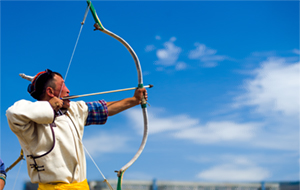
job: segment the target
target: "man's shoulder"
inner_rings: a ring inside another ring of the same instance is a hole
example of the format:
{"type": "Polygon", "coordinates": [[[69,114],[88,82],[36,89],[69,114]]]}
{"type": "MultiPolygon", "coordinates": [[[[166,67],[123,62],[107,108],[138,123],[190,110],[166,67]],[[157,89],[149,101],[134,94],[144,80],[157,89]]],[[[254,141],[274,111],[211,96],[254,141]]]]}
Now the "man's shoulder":
{"type": "Polygon", "coordinates": [[[23,99],[19,100],[13,103],[14,104],[10,106],[7,111],[13,108],[14,107],[26,106],[27,105],[33,102],[31,102],[31,101],[23,99]]]}
{"type": "Polygon", "coordinates": [[[86,102],[82,101],[71,101],[70,104],[71,107],[75,107],[73,106],[77,107],[75,106],[81,106],[86,105],[86,102]]]}
{"type": "Polygon", "coordinates": [[[33,102],[25,99],[21,99],[17,101],[13,104],[15,105],[16,104],[24,104],[33,103],[33,102]]]}
{"type": "Polygon", "coordinates": [[[70,102],[70,106],[69,110],[76,111],[74,110],[79,110],[77,111],[81,110],[85,110],[89,109],[87,107],[86,102],[82,101],[72,101],[70,102]]]}
{"type": "Polygon", "coordinates": [[[39,105],[44,106],[44,105],[49,103],[46,101],[32,101],[24,99],[23,99],[16,101],[16,102],[7,109],[9,109],[13,107],[17,108],[20,107],[28,106],[33,105],[39,105]]]}

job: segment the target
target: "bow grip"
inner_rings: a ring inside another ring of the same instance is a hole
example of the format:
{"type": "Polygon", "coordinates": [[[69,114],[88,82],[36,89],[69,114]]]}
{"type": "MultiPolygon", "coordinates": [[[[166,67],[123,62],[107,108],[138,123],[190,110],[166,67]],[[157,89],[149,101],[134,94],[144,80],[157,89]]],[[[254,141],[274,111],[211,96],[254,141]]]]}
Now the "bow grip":
{"type": "MultiPolygon", "coordinates": [[[[146,108],[147,106],[147,102],[145,98],[144,99],[144,95],[142,98],[141,105],[142,108],[146,108]]],[[[138,84],[138,88],[144,88],[143,84],[138,84]]]]}

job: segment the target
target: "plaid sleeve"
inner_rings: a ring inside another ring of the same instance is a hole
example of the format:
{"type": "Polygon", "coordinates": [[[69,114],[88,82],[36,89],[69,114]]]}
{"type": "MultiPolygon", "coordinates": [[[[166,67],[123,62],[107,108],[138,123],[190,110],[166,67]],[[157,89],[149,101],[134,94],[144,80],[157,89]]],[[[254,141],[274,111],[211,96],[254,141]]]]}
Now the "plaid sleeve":
{"type": "Polygon", "coordinates": [[[108,116],[108,111],[106,102],[104,100],[100,100],[98,101],[90,102],[86,102],[86,103],[88,107],[88,115],[85,126],[89,125],[96,124],[105,124],[107,120],[108,116]]]}

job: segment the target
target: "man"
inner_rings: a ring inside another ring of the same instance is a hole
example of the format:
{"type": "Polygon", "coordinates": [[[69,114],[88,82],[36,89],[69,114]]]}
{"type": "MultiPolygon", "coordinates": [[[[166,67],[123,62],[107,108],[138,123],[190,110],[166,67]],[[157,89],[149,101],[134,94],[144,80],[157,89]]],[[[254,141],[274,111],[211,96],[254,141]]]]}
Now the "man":
{"type": "Polygon", "coordinates": [[[33,102],[25,100],[20,100],[8,109],[6,114],[10,128],[17,136],[25,155],[27,156],[27,166],[29,175],[32,183],[39,183],[39,190],[48,189],[80,189],[82,190],[89,189],[86,178],[86,161],[82,141],[84,126],[94,124],[105,124],[108,116],[114,115],[127,109],[140,104],[143,97],[147,100],[147,93],[145,89],[137,89],[132,97],[113,102],[106,102],[103,100],[92,102],[85,102],[81,101],[75,102],[71,102],[68,100],[62,100],[61,98],[69,96],[69,90],[64,83],[62,76],[59,73],[48,70],[41,72],[36,75],[28,87],[28,91],[32,97],[39,101],[33,102]]]}
{"type": "Polygon", "coordinates": [[[2,160],[1,159],[0,157],[0,190],[3,190],[6,182],[6,177],[5,166],[2,160]]]}

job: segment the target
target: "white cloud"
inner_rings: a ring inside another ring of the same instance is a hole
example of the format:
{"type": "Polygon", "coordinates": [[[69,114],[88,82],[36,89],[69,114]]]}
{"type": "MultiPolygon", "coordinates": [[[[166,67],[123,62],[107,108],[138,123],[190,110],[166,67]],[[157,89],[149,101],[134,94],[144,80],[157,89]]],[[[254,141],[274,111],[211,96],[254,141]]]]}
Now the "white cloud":
{"type": "Polygon", "coordinates": [[[280,164],[287,160],[293,159],[294,158],[298,158],[298,154],[297,152],[293,153],[286,152],[282,154],[278,155],[277,152],[270,153],[266,154],[262,153],[241,155],[237,154],[221,154],[217,152],[213,153],[205,154],[199,154],[198,156],[192,155],[194,156],[187,156],[187,159],[197,164],[202,164],[200,165],[207,164],[218,163],[222,164],[229,163],[237,165],[235,164],[246,164],[256,166],[254,165],[269,164],[280,164]]]}
{"type": "Polygon", "coordinates": [[[296,54],[300,55],[300,50],[298,49],[293,49],[292,52],[296,54]]]}
{"type": "Polygon", "coordinates": [[[171,37],[170,40],[172,42],[174,42],[178,39],[175,37],[171,37]]]}
{"type": "MultiPolygon", "coordinates": [[[[289,150],[298,150],[299,146],[298,141],[298,132],[286,123],[280,123],[276,122],[276,124],[270,123],[265,121],[260,123],[256,122],[247,122],[241,123],[234,121],[227,120],[219,121],[211,121],[201,125],[199,118],[193,118],[188,115],[183,114],[170,116],[163,116],[167,114],[164,109],[162,109],[151,107],[148,114],[149,122],[149,133],[150,135],[162,133],[166,133],[168,138],[173,138],[181,140],[186,140],[198,144],[211,144],[225,146],[223,145],[231,146],[256,147],[268,149],[289,150]]],[[[143,133],[143,117],[140,109],[130,109],[125,113],[132,125],[140,135],[143,133]]]]}
{"type": "Polygon", "coordinates": [[[157,56],[159,60],[157,61],[156,62],[157,65],[170,66],[171,66],[175,65],[178,59],[179,55],[181,52],[181,48],[176,46],[174,43],[176,39],[175,37],[172,37],[170,40],[164,43],[164,49],[158,49],[156,53],[157,56]]]}
{"type": "Polygon", "coordinates": [[[226,142],[249,141],[254,138],[256,133],[257,133],[259,124],[253,123],[249,123],[243,124],[237,123],[230,121],[223,121],[219,122],[210,122],[205,125],[201,125],[195,126],[191,128],[178,131],[172,135],[177,138],[190,140],[196,143],[215,143],[226,142]]]}
{"type": "Polygon", "coordinates": [[[276,149],[289,150],[299,150],[299,115],[300,99],[299,95],[300,85],[300,62],[293,63],[289,62],[294,59],[286,58],[270,57],[260,65],[260,67],[251,72],[252,78],[245,81],[243,85],[243,91],[241,95],[237,96],[233,105],[238,108],[248,108],[246,107],[254,108],[255,112],[251,111],[247,111],[254,117],[263,117],[265,125],[264,130],[256,134],[256,137],[252,144],[253,146],[276,149]]]}
{"type": "Polygon", "coordinates": [[[198,43],[195,43],[196,49],[191,51],[190,50],[189,58],[192,59],[199,59],[207,56],[214,55],[215,55],[217,51],[206,47],[206,45],[198,43]]]}
{"type": "Polygon", "coordinates": [[[208,68],[212,68],[218,66],[218,63],[216,62],[207,62],[205,63],[201,66],[208,68]]]}
{"type": "Polygon", "coordinates": [[[256,138],[253,141],[251,145],[253,146],[271,149],[291,150],[298,151],[299,149],[299,131],[298,129],[299,125],[297,124],[293,124],[289,125],[288,123],[280,123],[282,124],[273,125],[269,124],[269,126],[272,126],[272,129],[266,129],[260,133],[256,134],[256,138]]]}
{"type": "Polygon", "coordinates": [[[299,116],[299,108],[300,104],[299,93],[300,88],[299,75],[300,74],[299,69],[300,63],[288,64],[283,58],[279,59],[274,59],[270,58],[262,64],[260,68],[257,69],[253,72],[254,78],[249,80],[245,81],[244,86],[245,92],[236,99],[234,106],[240,107],[241,106],[255,106],[257,112],[266,115],[270,113],[279,113],[285,115],[295,115],[299,116]]]}
{"type": "Polygon", "coordinates": [[[204,67],[213,67],[217,66],[218,62],[223,61],[226,59],[228,59],[228,57],[223,55],[216,55],[217,52],[218,51],[207,47],[205,44],[195,43],[196,48],[195,50],[191,50],[188,57],[191,59],[197,59],[204,63],[204,67]]]}
{"type": "MultiPolygon", "coordinates": [[[[180,70],[185,70],[188,66],[189,65],[185,62],[181,61],[178,62],[179,56],[182,51],[182,48],[175,45],[176,37],[173,37],[163,44],[164,48],[162,49],[157,49],[156,54],[158,59],[155,63],[156,65],[160,65],[161,67],[156,71],[164,71],[166,67],[175,66],[175,70],[179,71],[180,70]]],[[[202,65],[202,67],[212,68],[217,66],[219,62],[229,59],[227,56],[221,55],[217,55],[217,51],[213,49],[206,47],[206,45],[198,43],[195,43],[196,49],[189,52],[188,58],[191,59],[197,59],[201,61],[202,65]]],[[[147,46],[145,51],[152,51],[157,48],[155,48],[152,46],[147,46]]]]}
{"type": "MultiPolygon", "coordinates": [[[[159,117],[157,116],[166,112],[162,109],[155,108],[151,107],[151,111],[150,109],[148,113],[149,123],[149,134],[153,134],[160,133],[168,131],[172,131],[177,130],[184,129],[195,126],[200,122],[198,121],[200,120],[191,118],[188,116],[183,114],[170,117],[159,117]]],[[[126,112],[126,114],[130,121],[134,122],[134,127],[138,130],[139,134],[143,132],[143,128],[140,127],[143,126],[143,118],[142,113],[140,109],[131,109],[126,112]]]]}
{"type": "MultiPolygon", "coordinates": [[[[300,63],[287,64],[286,59],[273,58],[266,61],[257,69],[252,72],[253,77],[245,82],[242,94],[235,100],[234,104],[240,108],[247,108],[251,106],[255,107],[257,112],[252,112],[251,109],[244,109],[243,113],[231,108],[229,115],[235,112],[239,118],[243,118],[244,122],[238,122],[235,118],[218,120],[201,123],[199,118],[194,118],[185,114],[181,114],[170,116],[166,116],[165,110],[151,107],[149,110],[149,134],[153,134],[166,133],[166,137],[190,141],[196,144],[208,144],[234,146],[255,147],[268,149],[289,150],[299,150],[299,117],[299,92],[300,88],[299,81],[299,69],[300,63]],[[254,118],[257,122],[250,122],[247,118],[254,118]],[[286,117],[287,115],[296,116],[296,120],[295,117],[286,117]]],[[[136,109],[130,109],[126,113],[139,133],[143,132],[143,124],[141,111],[136,109]]],[[[222,113],[223,116],[227,113],[222,113]]]]}
{"type": "MultiPolygon", "coordinates": [[[[251,141],[255,136],[259,129],[260,124],[256,123],[237,123],[230,121],[210,122],[204,125],[201,125],[199,119],[193,118],[187,115],[182,114],[169,117],[165,117],[161,116],[166,112],[162,109],[154,108],[152,107],[150,112],[148,113],[149,117],[149,134],[155,134],[165,132],[171,132],[170,135],[178,139],[183,139],[192,141],[196,143],[211,143],[230,142],[234,142],[238,141],[243,142],[251,141]]],[[[143,124],[143,119],[141,111],[138,109],[131,109],[126,112],[127,117],[134,123],[133,126],[137,129],[139,133],[143,133],[143,128],[141,127],[143,124]]]]}
{"type": "Polygon", "coordinates": [[[184,62],[178,62],[176,65],[175,69],[178,70],[183,70],[187,68],[187,64],[184,62]]]}
{"type": "Polygon", "coordinates": [[[150,52],[156,49],[157,48],[153,45],[147,45],[145,49],[146,52],[150,52]]]}
{"type": "Polygon", "coordinates": [[[205,56],[201,58],[201,61],[206,63],[207,62],[218,61],[222,61],[226,59],[226,56],[216,55],[212,56],[205,56]]]}
{"type": "MultiPolygon", "coordinates": [[[[270,177],[270,172],[267,170],[263,168],[247,163],[238,163],[236,164],[224,164],[215,166],[207,170],[201,172],[196,176],[199,178],[203,180],[216,181],[260,181],[264,180],[269,177],[270,177]]],[[[248,160],[243,160],[246,161],[248,160]]]]}
{"type": "Polygon", "coordinates": [[[157,71],[161,72],[165,70],[164,67],[157,67],[156,70],[157,71]]]}
{"type": "Polygon", "coordinates": [[[120,134],[120,135],[109,134],[104,132],[100,132],[96,134],[95,134],[92,136],[87,137],[83,139],[83,143],[86,148],[91,155],[93,155],[105,153],[118,152],[126,150],[128,150],[127,143],[129,140],[128,138],[120,134]]]}
{"type": "Polygon", "coordinates": [[[161,40],[161,37],[157,35],[158,36],[155,36],[156,41],[157,40],[161,40]]]}
{"type": "MultiPolygon", "coordinates": [[[[206,170],[200,172],[197,176],[199,178],[203,180],[216,181],[259,181],[264,180],[269,177],[270,177],[270,172],[267,170],[258,166],[256,162],[248,156],[232,155],[219,155],[218,158],[219,165],[214,166],[206,170]]],[[[215,161],[212,161],[215,163],[216,159],[215,161]]],[[[252,157],[254,156],[249,156],[252,157]]]]}

